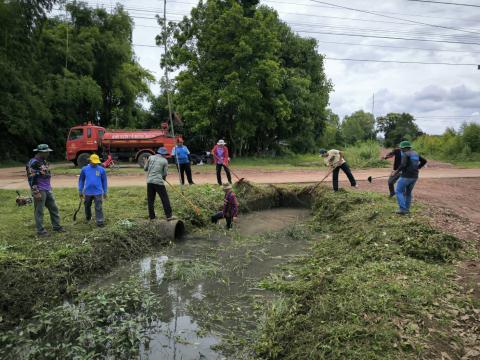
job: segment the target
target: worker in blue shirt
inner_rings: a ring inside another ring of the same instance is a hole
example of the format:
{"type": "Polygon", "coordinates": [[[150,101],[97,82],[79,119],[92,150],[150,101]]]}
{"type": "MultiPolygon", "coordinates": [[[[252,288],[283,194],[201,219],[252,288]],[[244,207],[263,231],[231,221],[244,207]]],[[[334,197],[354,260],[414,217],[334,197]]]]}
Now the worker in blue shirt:
{"type": "Polygon", "coordinates": [[[78,183],[79,197],[84,198],[85,212],[87,221],[91,220],[92,216],[91,207],[93,201],[95,205],[95,217],[97,226],[102,227],[104,226],[104,218],[102,205],[103,199],[107,199],[107,178],[105,169],[99,165],[101,162],[98,155],[92,154],[89,159],[90,164],[82,168],[78,183]]]}
{"type": "Polygon", "coordinates": [[[183,185],[185,181],[184,177],[186,172],[187,179],[189,184],[193,185],[194,183],[192,179],[192,175],[190,161],[191,163],[190,157],[190,153],[187,147],[183,143],[183,139],[178,137],[177,141],[177,145],[172,149],[171,154],[174,158],[181,176],[181,184],[183,185]]]}

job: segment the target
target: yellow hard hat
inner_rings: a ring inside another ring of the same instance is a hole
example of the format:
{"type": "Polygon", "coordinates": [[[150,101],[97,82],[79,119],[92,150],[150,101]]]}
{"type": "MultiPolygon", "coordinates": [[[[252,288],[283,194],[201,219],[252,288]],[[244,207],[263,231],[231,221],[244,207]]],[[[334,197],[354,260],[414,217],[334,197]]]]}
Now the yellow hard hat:
{"type": "Polygon", "coordinates": [[[89,159],[92,164],[100,164],[101,162],[99,156],[96,154],[92,154],[89,159]]]}

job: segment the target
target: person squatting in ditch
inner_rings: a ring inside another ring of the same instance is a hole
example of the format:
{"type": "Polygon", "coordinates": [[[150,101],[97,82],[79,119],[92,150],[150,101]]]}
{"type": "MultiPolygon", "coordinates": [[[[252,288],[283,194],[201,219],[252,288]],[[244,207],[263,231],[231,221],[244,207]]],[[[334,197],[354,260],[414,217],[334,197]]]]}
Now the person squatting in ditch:
{"type": "Polygon", "coordinates": [[[218,185],[222,185],[221,170],[224,169],[228,179],[228,183],[232,183],[230,171],[228,167],[230,159],[229,156],[229,151],[224,140],[220,139],[217,143],[212,150],[212,152],[216,166],[216,171],[217,181],[218,185]]]}
{"type": "Polygon", "coordinates": [[[219,220],[225,218],[226,222],[226,228],[231,230],[234,219],[236,219],[238,215],[238,202],[235,194],[232,189],[232,185],[227,183],[223,185],[223,189],[225,193],[224,202],[222,211],[215,214],[211,217],[211,221],[216,224],[219,220]]]}
{"type": "Polygon", "coordinates": [[[149,157],[145,163],[144,169],[147,173],[147,196],[149,217],[152,221],[156,216],[154,209],[154,205],[156,194],[158,193],[162,203],[165,215],[168,221],[175,219],[172,214],[172,210],[164,182],[168,174],[168,162],[165,157],[168,155],[168,151],[165,147],[161,147],[157,150],[157,154],[149,157]]]}
{"type": "Polygon", "coordinates": [[[64,232],[64,230],[60,223],[60,219],[59,212],[52,189],[51,182],[51,174],[48,161],[49,153],[53,151],[47,144],[40,144],[33,151],[37,154],[31,159],[30,159],[26,166],[27,177],[34,201],[34,213],[37,235],[42,236],[47,236],[48,233],[43,224],[44,208],[47,208],[49,212],[53,230],[57,232],[64,232]]]}
{"type": "Polygon", "coordinates": [[[338,191],[338,178],[340,168],[345,173],[349,180],[352,187],[358,187],[355,179],[350,169],[343,156],[343,152],[338,150],[332,149],[328,151],[322,148],[319,152],[321,157],[323,157],[326,165],[333,169],[332,174],[333,189],[335,192],[338,191]]]}
{"type": "Polygon", "coordinates": [[[95,218],[97,226],[104,227],[103,200],[107,199],[107,194],[108,188],[106,171],[101,165],[100,159],[98,155],[92,154],[89,159],[90,163],[82,168],[78,183],[78,189],[80,198],[84,198],[84,203],[86,220],[90,221],[92,217],[91,206],[94,201],[95,213],[95,218]]]}

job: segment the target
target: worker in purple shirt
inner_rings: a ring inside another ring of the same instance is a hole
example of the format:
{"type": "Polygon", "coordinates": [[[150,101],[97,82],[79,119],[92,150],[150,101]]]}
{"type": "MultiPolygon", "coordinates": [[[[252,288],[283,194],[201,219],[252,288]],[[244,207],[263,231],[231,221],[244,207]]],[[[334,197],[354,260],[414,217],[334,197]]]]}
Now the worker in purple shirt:
{"type": "Polygon", "coordinates": [[[238,215],[238,202],[235,193],[233,192],[232,185],[228,183],[223,184],[223,189],[225,193],[224,202],[222,210],[211,217],[211,221],[216,224],[219,220],[225,218],[226,222],[226,228],[231,230],[234,219],[236,219],[238,215]]]}
{"type": "Polygon", "coordinates": [[[65,232],[60,223],[60,219],[59,212],[52,189],[51,182],[51,174],[47,160],[49,156],[49,153],[53,151],[47,144],[39,144],[35,150],[34,148],[35,156],[26,164],[26,169],[28,180],[34,200],[34,212],[37,235],[42,236],[47,236],[48,232],[44,227],[43,222],[44,208],[47,208],[49,212],[53,230],[57,232],[65,232]]]}
{"type": "Polygon", "coordinates": [[[91,207],[93,201],[95,205],[95,217],[97,226],[104,227],[103,200],[107,198],[107,191],[108,189],[106,172],[104,168],[100,166],[101,162],[98,155],[92,154],[89,159],[90,164],[82,168],[78,183],[79,197],[85,199],[84,203],[85,207],[85,213],[87,221],[90,221],[92,217],[91,207]]]}

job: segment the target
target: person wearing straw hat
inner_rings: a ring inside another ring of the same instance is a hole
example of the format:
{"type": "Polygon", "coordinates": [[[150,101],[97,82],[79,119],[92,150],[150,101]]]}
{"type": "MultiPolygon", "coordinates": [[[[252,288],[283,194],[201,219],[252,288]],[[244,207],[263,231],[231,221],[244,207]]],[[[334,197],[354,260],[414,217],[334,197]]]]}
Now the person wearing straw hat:
{"type": "Polygon", "coordinates": [[[336,193],[338,190],[338,178],[340,168],[344,172],[349,180],[352,187],[358,187],[355,179],[346,161],[345,160],[342,152],[338,150],[332,149],[328,151],[322,148],[319,151],[321,157],[323,157],[326,165],[333,169],[332,174],[333,189],[336,193]]]}
{"type": "Polygon", "coordinates": [[[226,228],[231,230],[234,219],[236,219],[238,215],[238,202],[235,193],[233,192],[232,185],[228,183],[222,184],[222,186],[225,193],[224,202],[222,210],[211,217],[211,221],[216,224],[219,220],[224,218],[226,221],[226,228]]]}
{"type": "Polygon", "coordinates": [[[92,217],[91,207],[93,201],[95,208],[95,218],[97,226],[104,227],[103,200],[107,198],[107,194],[108,188],[106,171],[102,166],[98,166],[101,164],[100,157],[96,154],[92,154],[89,159],[90,163],[82,168],[78,183],[78,189],[80,198],[84,198],[84,203],[86,220],[90,221],[92,217]]]}
{"type": "Polygon", "coordinates": [[[166,157],[169,153],[165,147],[161,147],[157,150],[157,154],[149,157],[145,163],[144,169],[147,173],[147,193],[148,211],[150,220],[156,219],[156,215],[154,209],[154,204],[157,192],[162,203],[165,215],[168,221],[173,220],[172,210],[166,188],[164,182],[168,174],[168,162],[166,157]]]}
{"type": "Polygon", "coordinates": [[[40,144],[33,151],[37,154],[26,164],[26,169],[28,180],[34,200],[34,212],[37,235],[42,236],[47,236],[48,232],[44,227],[43,222],[44,208],[47,208],[49,212],[53,230],[57,232],[64,232],[64,230],[60,223],[60,219],[59,212],[52,189],[51,182],[51,174],[48,161],[47,160],[52,149],[46,144],[40,144]]]}
{"type": "Polygon", "coordinates": [[[216,171],[217,181],[218,185],[222,185],[222,181],[221,172],[222,168],[224,169],[227,176],[228,182],[230,184],[232,184],[230,171],[228,167],[230,159],[229,156],[229,151],[224,140],[220,139],[217,143],[212,150],[212,152],[216,166],[216,171]]]}
{"type": "Polygon", "coordinates": [[[399,207],[397,214],[401,215],[405,215],[409,214],[412,198],[412,193],[419,176],[419,169],[427,163],[427,160],[422,157],[412,149],[412,144],[408,141],[402,141],[400,144],[400,148],[402,152],[402,156],[400,165],[396,171],[396,173],[400,175],[396,188],[396,194],[399,207]]]}

